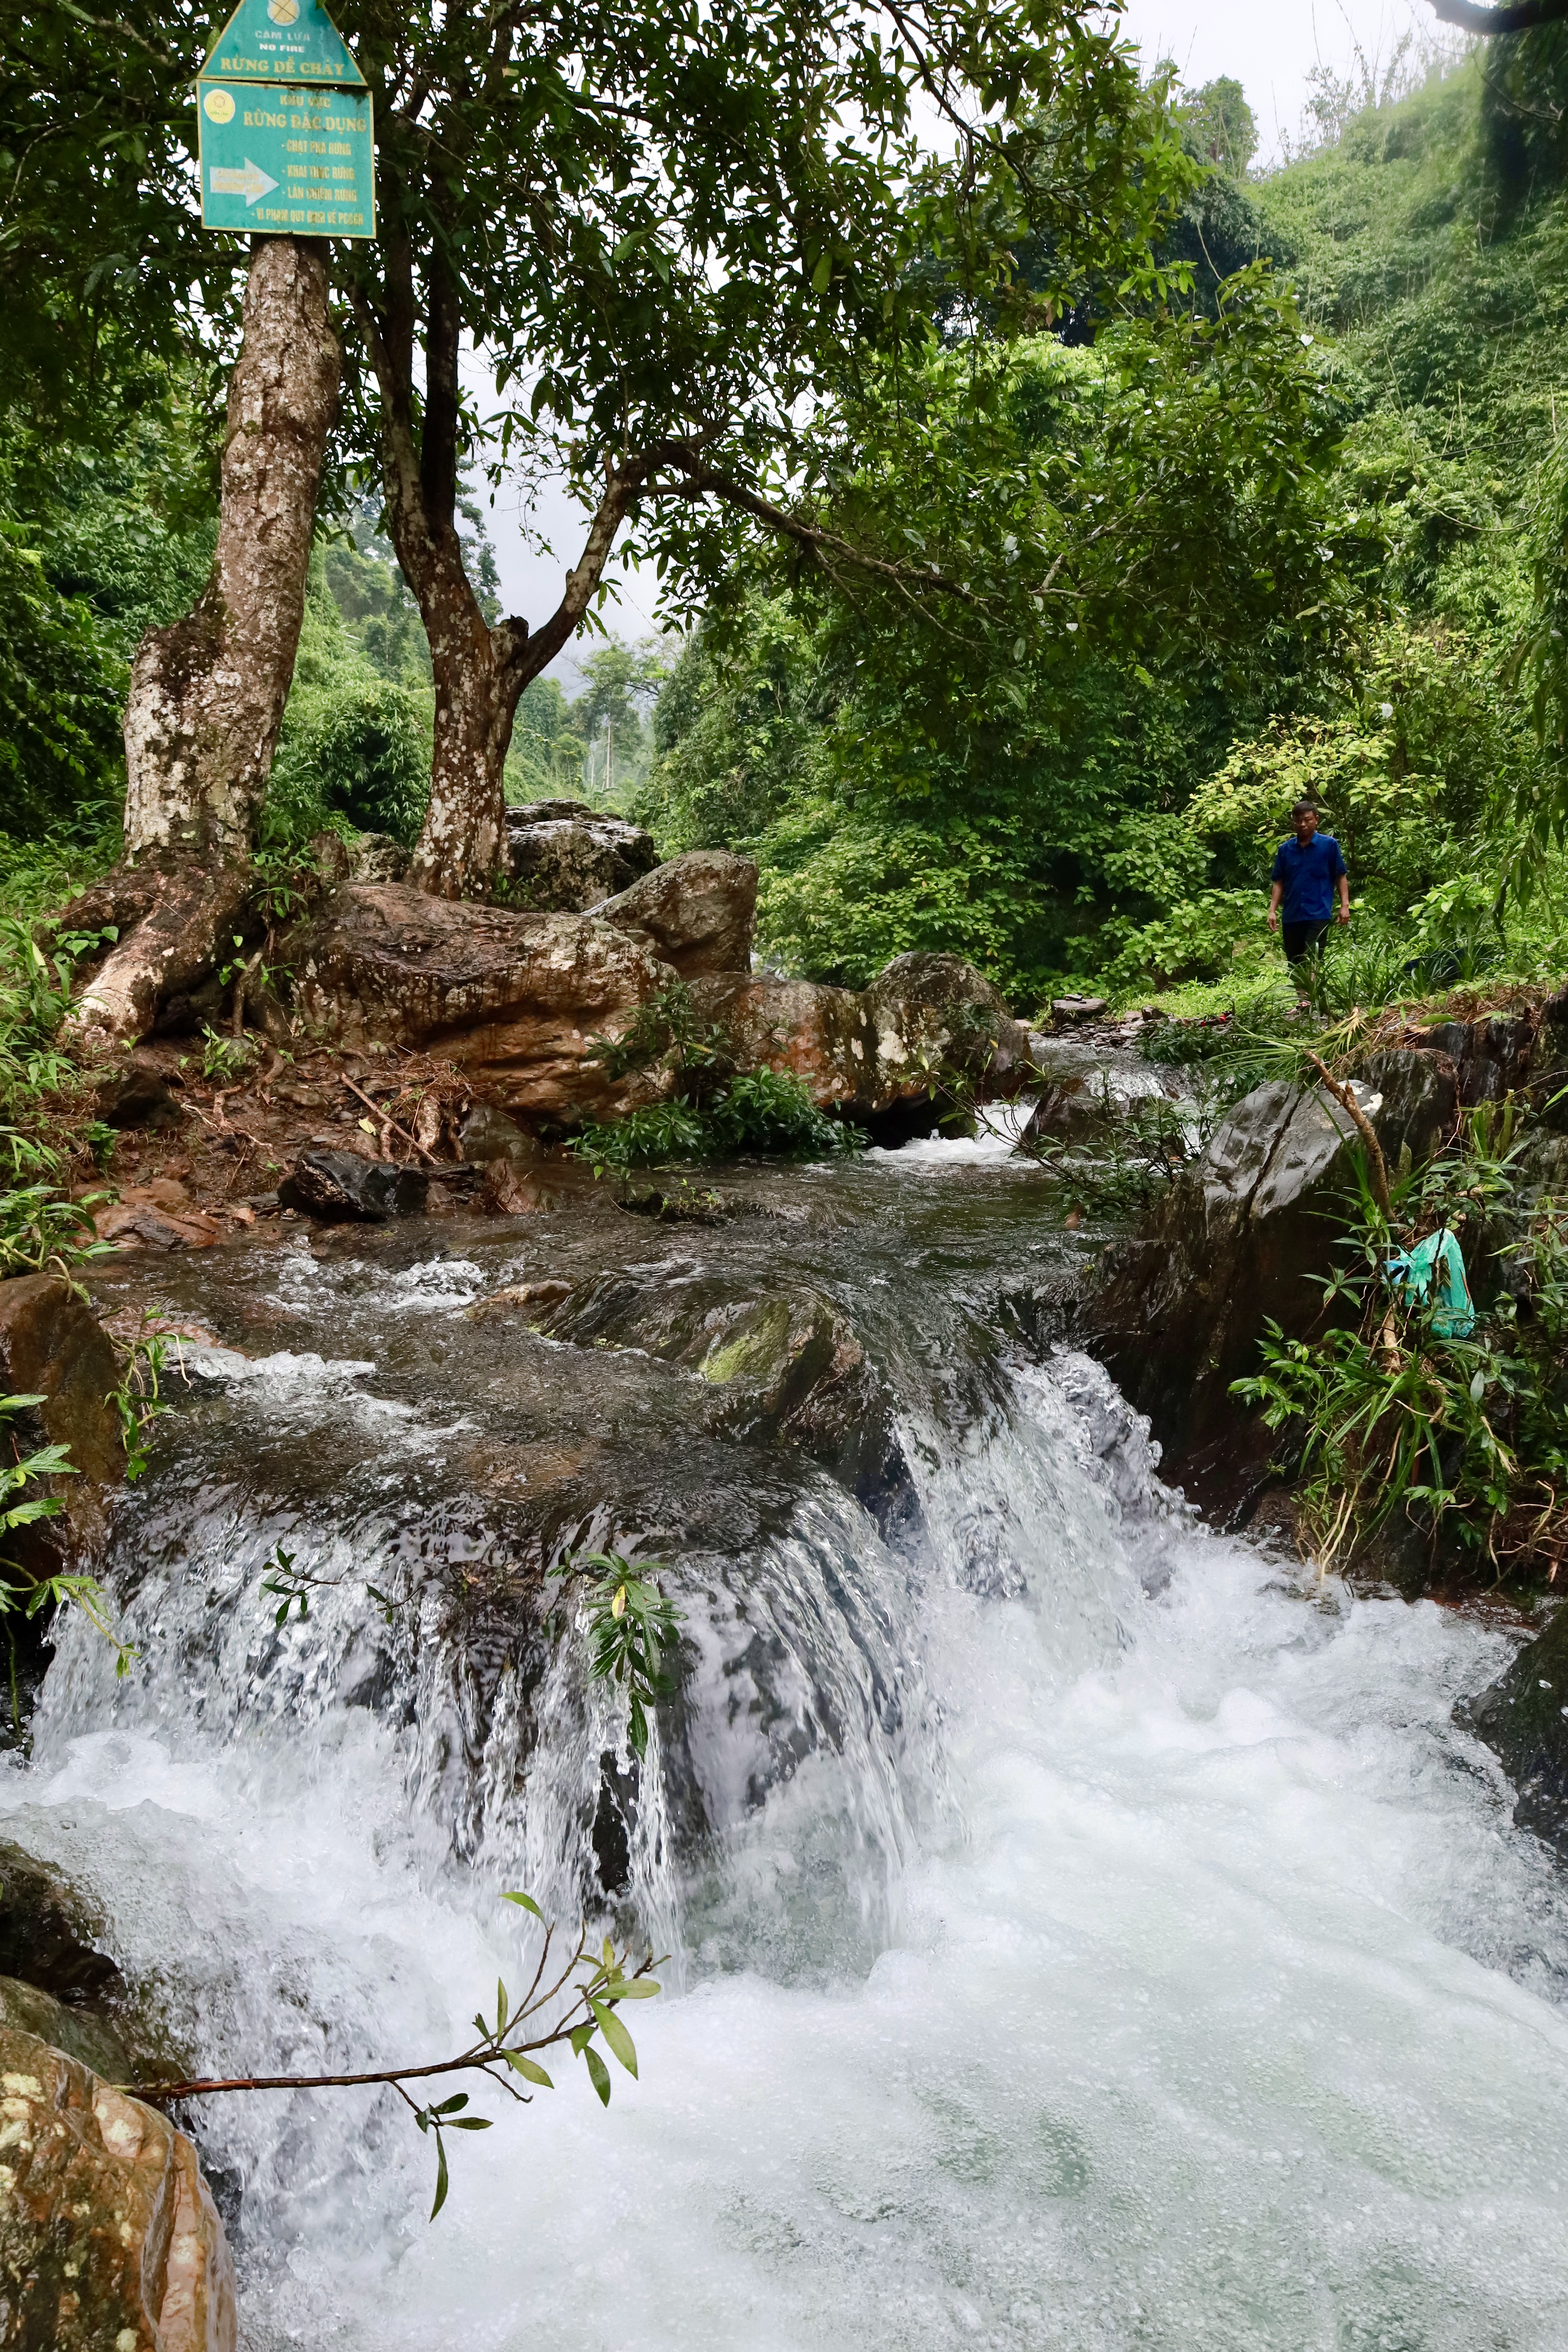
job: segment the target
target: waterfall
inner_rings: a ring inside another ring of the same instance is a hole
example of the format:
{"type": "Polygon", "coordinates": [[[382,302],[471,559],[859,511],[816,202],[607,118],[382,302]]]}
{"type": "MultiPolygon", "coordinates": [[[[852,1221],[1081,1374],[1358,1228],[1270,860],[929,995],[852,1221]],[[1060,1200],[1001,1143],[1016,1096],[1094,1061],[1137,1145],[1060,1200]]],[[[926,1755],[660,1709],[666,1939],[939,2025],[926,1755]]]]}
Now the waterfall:
{"type": "Polygon", "coordinates": [[[1507,1788],[1450,1714],[1509,1654],[1502,1633],[1432,1604],[1357,1597],[1260,1547],[1213,1535],[1161,1484],[1147,1434],[1096,1365],[1010,1349],[998,1298],[1047,1250],[1044,1184],[982,1143],[769,1179],[808,1223],[633,1238],[647,1284],[813,1280],[855,1321],[889,1394],[907,1481],[900,1504],[874,1515],[807,1455],[725,1436],[697,1375],[632,1348],[593,1351],[462,1319],[481,1292],[626,1248],[627,1221],[516,1246],[476,1228],[438,1258],[426,1237],[165,1273],[217,1339],[194,1347],[158,1472],[119,1517],[113,1581],[141,1661],[125,1684],[84,1627],[68,1623],[45,1685],[31,1757],[0,1777],[8,1832],[100,1895],[115,1956],[192,2062],[216,2072],[363,2065],[458,2049],[500,1975],[518,1986],[534,1929],[499,1896],[510,1886],[668,1952],[664,1995],[635,2016],[640,2079],[617,2072],[607,2113],[569,2057],[527,2110],[476,2098],[495,2126],[453,2148],[451,2201],[429,2226],[432,2154],[388,2094],[268,2095],[205,2103],[201,2147],[236,2233],[249,2347],[1377,2347],[1547,2352],[1568,2298],[1564,1895],[1542,1848],[1511,1830],[1507,1788]],[[552,1556],[616,1534],[662,1559],[682,1612],[681,1686],[637,1769],[614,1696],[584,1677],[583,1643],[539,1597],[552,1556]],[[282,1627],[261,1585],[279,1544],[318,1581],[282,1627]]]}

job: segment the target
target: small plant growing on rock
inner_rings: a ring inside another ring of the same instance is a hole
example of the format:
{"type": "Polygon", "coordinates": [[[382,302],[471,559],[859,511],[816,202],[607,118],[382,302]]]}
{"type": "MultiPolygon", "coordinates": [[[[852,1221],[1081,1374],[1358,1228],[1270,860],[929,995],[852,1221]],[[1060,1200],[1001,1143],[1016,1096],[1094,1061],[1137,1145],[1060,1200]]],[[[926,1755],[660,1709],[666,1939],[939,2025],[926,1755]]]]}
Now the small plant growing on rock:
{"type": "Polygon", "coordinates": [[[664,1564],[651,1561],[636,1569],[616,1551],[570,1554],[550,1573],[564,1584],[575,1579],[587,1581],[581,1598],[591,1649],[590,1676],[621,1683],[627,1694],[629,1745],[639,1759],[647,1754],[649,1710],[674,1687],[663,1658],[677,1642],[680,1613],[648,1579],[664,1564]]]}
{"type": "MultiPolygon", "coordinates": [[[[18,1612],[29,1622],[45,1610],[74,1605],[115,1651],[117,1678],[127,1674],[136,1653],[111,1630],[107,1596],[96,1577],[64,1571],[40,1576],[15,1561],[0,1557],[0,1618],[6,1621],[14,1727],[20,1728],[20,1701],[17,1688],[16,1632],[11,1621],[18,1612]]],[[[76,1475],[66,1444],[49,1444],[25,1456],[18,1454],[9,1462],[0,1461],[0,1541],[21,1528],[58,1515],[64,1507],[58,1496],[24,1490],[48,1477],[76,1475]]],[[[0,1397],[0,1424],[47,1402],[39,1393],[0,1397]]]]}

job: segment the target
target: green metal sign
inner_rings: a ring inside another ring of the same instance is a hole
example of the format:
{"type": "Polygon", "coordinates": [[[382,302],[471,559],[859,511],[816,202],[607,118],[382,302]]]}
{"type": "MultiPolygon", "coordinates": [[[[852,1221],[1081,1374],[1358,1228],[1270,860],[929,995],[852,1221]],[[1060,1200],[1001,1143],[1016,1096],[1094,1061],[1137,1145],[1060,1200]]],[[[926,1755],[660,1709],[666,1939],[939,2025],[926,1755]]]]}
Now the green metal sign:
{"type": "Polygon", "coordinates": [[[207,58],[197,87],[202,220],[209,229],[366,239],[374,236],[374,143],[371,97],[352,55],[318,0],[242,0],[207,58]]]}
{"type": "Polygon", "coordinates": [[[203,226],[217,229],[368,239],[375,234],[372,102],[368,90],[205,79],[198,86],[203,226]]]}
{"type": "Polygon", "coordinates": [[[336,26],[318,0],[242,0],[208,54],[201,71],[204,78],[364,86],[363,78],[336,26]]]}

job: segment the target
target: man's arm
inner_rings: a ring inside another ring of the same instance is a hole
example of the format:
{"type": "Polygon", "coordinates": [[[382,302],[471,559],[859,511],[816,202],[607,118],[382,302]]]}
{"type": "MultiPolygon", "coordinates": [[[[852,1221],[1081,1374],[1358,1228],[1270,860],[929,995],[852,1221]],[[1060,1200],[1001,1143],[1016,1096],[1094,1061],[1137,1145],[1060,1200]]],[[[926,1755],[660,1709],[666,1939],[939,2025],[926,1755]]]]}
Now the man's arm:
{"type": "Polygon", "coordinates": [[[1348,875],[1342,864],[1338,883],[1340,900],[1338,920],[1342,925],[1348,925],[1351,919],[1350,891],[1348,875]]]}
{"type": "Polygon", "coordinates": [[[1279,909],[1283,895],[1283,884],[1277,879],[1272,882],[1267,919],[1268,925],[1271,931],[1278,928],[1279,909]]]}

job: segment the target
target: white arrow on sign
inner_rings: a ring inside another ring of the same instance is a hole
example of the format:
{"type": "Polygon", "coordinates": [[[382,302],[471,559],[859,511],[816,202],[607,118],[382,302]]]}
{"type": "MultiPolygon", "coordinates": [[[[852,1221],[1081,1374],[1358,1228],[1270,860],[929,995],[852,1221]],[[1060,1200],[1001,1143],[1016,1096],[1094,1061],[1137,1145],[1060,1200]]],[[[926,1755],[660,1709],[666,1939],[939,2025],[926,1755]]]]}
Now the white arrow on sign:
{"type": "Polygon", "coordinates": [[[209,185],[212,194],[243,195],[249,206],[279,184],[247,157],[243,168],[211,166],[209,170],[209,185]]]}

